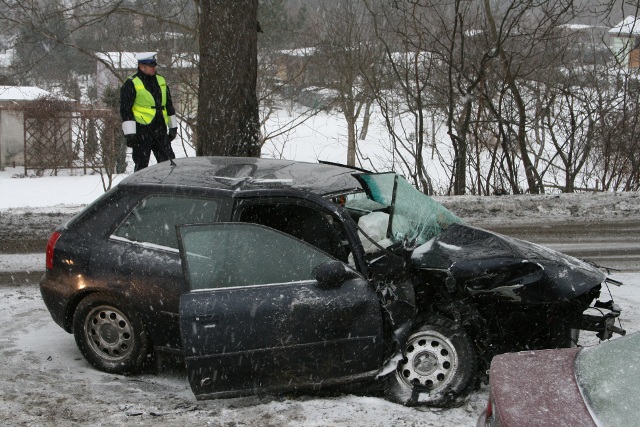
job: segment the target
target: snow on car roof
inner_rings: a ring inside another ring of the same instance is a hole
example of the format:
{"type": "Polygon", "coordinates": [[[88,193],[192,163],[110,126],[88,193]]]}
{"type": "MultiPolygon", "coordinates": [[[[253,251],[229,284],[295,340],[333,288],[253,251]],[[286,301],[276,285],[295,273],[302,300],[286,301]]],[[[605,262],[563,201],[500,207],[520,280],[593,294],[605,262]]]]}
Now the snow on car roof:
{"type": "Polygon", "coordinates": [[[122,181],[120,185],[139,185],[152,184],[182,187],[213,188],[231,190],[252,190],[270,188],[288,188],[308,191],[322,196],[362,188],[353,175],[357,170],[342,166],[273,159],[233,157],[191,157],[175,159],[176,166],[171,166],[169,162],[164,162],[142,170],[131,175],[122,181]]]}

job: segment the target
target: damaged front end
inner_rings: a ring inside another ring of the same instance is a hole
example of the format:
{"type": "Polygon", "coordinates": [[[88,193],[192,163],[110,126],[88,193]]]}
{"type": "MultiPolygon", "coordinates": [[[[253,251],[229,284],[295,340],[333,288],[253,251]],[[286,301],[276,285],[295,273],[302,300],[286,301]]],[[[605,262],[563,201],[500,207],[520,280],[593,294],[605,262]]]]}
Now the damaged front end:
{"type": "Polygon", "coordinates": [[[539,348],[564,347],[576,344],[576,330],[594,331],[601,340],[609,339],[614,332],[624,335],[625,331],[614,323],[621,313],[619,307],[611,301],[600,302],[602,286],[617,282],[607,278],[605,273],[593,265],[535,244],[462,224],[452,224],[435,237],[414,250],[411,259],[413,266],[428,274],[431,287],[443,284],[435,292],[444,300],[451,298],[472,302],[489,324],[487,342],[492,349],[491,353],[539,348]]]}
{"type": "Polygon", "coordinates": [[[577,330],[595,331],[600,339],[608,339],[615,333],[624,334],[624,330],[614,324],[621,313],[613,301],[599,301],[602,287],[614,282],[608,279],[605,273],[593,265],[539,245],[465,225],[462,221],[433,199],[419,192],[396,173],[360,174],[356,176],[366,191],[366,199],[353,197],[344,205],[357,220],[365,251],[371,255],[370,268],[378,283],[395,279],[403,267],[388,265],[380,254],[392,252],[404,260],[409,271],[404,272],[415,287],[416,301],[419,312],[440,312],[472,332],[480,351],[495,354],[499,352],[541,348],[566,347],[577,343],[577,330]]]}
{"type": "Polygon", "coordinates": [[[366,193],[349,194],[343,205],[356,222],[369,277],[376,284],[394,346],[379,374],[385,383],[385,392],[391,400],[407,405],[425,404],[435,406],[447,406],[465,394],[477,378],[484,379],[492,357],[500,353],[537,349],[577,346],[579,330],[594,331],[599,339],[606,340],[616,333],[624,335],[625,331],[615,324],[621,310],[612,301],[600,302],[602,288],[613,282],[602,270],[593,265],[538,245],[466,225],[439,203],[418,191],[397,174],[355,174],[366,193]]]}
{"type": "MultiPolygon", "coordinates": [[[[627,332],[620,327],[615,325],[616,320],[621,315],[621,308],[611,300],[604,302],[596,300],[592,307],[594,314],[584,312],[580,319],[580,322],[576,329],[597,332],[597,337],[601,340],[608,340],[616,333],[624,336],[627,332]]],[[[622,284],[607,278],[604,283],[612,283],[618,286],[622,284]]]]}

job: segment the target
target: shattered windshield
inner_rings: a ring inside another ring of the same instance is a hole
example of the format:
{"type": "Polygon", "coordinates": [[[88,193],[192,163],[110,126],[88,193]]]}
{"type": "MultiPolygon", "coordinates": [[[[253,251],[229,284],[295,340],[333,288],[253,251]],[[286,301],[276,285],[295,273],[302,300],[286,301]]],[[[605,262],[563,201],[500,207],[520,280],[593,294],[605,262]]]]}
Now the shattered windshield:
{"type": "Polygon", "coordinates": [[[365,188],[367,194],[359,194],[348,197],[345,202],[345,207],[356,214],[358,223],[365,232],[377,241],[383,241],[383,247],[407,239],[419,245],[424,243],[436,236],[444,229],[454,223],[463,223],[460,219],[430,197],[420,192],[402,177],[394,173],[383,173],[381,174],[362,174],[356,176],[365,188]]]}

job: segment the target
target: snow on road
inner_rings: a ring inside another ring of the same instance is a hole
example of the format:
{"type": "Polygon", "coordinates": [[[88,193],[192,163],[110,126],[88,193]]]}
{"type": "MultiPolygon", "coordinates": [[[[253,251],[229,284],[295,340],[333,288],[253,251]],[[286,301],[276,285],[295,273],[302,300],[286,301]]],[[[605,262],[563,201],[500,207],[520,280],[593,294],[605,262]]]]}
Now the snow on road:
{"type": "MultiPolygon", "coordinates": [[[[465,405],[451,409],[407,408],[387,401],[378,396],[336,395],[295,395],[252,397],[205,401],[196,401],[190,390],[184,370],[176,367],[158,373],[127,377],[102,373],[89,366],[76,347],[73,337],[53,323],[35,285],[8,286],[0,284],[0,409],[0,418],[6,426],[128,425],[171,426],[178,425],[251,426],[473,426],[486,403],[487,390],[484,386],[469,396],[465,405]]],[[[640,331],[640,273],[622,273],[611,276],[626,283],[623,287],[612,287],[611,291],[623,309],[622,325],[629,332],[640,331]]],[[[593,334],[583,334],[581,340],[585,345],[595,342],[593,334]]]]}

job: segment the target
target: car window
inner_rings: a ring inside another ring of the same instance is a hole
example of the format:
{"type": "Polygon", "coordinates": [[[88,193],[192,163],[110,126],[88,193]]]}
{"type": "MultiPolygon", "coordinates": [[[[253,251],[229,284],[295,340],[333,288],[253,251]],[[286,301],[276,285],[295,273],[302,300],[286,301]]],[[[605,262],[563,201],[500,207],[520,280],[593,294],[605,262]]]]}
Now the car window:
{"type": "Polygon", "coordinates": [[[275,202],[269,203],[252,204],[241,209],[238,221],[263,225],[283,232],[306,242],[344,262],[348,261],[348,245],[342,226],[329,215],[311,207],[294,203],[275,202]]]}
{"type": "Polygon", "coordinates": [[[220,223],[218,224],[184,226],[179,228],[182,255],[188,282],[192,290],[226,287],[246,286],[314,280],[314,268],[323,263],[334,259],[329,255],[308,244],[283,233],[260,225],[243,223],[220,223]]]}
{"type": "Polygon", "coordinates": [[[218,204],[215,200],[198,198],[175,196],[151,196],[144,199],[137,205],[112,235],[132,241],[148,243],[176,249],[178,248],[175,226],[179,224],[202,223],[210,223],[215,221],[218,208],[218,204]]]}
{"type": "Polygon", "coordinates": [[[637,405],[640,388],[640,355],[638,351],[640,344],[640,332],[631,335],[610,340],[590,348],[584,348],[576,358],[575,366],[576,376],[582,392],[591,410],[602,424],[614,426],[637,425],[636,412],[628,409],[637,405]]]}

